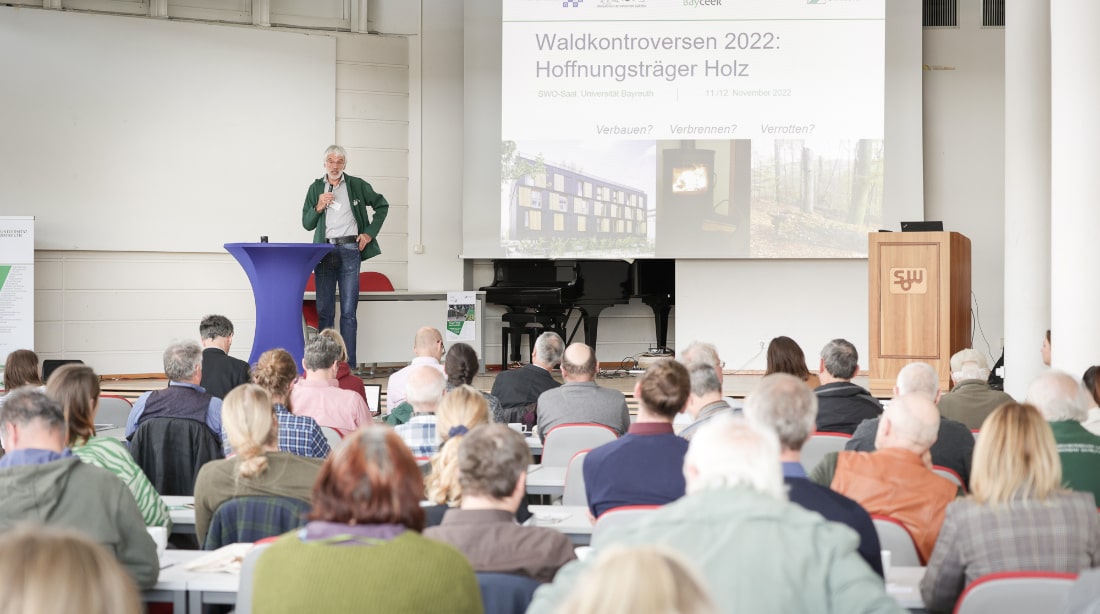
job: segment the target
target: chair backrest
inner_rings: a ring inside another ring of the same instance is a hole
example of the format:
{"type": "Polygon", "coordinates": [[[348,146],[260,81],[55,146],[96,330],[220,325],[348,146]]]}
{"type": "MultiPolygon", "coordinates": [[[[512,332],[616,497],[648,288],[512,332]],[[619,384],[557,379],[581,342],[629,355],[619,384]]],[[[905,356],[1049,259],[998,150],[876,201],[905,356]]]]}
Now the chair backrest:
{"type": "Polygon", "coordinates": [[[938,465],[934,465],[933,470],[935,473],[952,481],[957,487],[961,488],[964,494],[967,493],[967,488],[958,473],[952,469],[948,467],[938,465]]]}
{"type": "Polygon", "coordinates": [[[360,273],[360,291],[394,291],[394,287],[388,277],[382,273],[366,271],[360,273]]]}
{"type": "Polygon", "coordinates": [[[310,504],[293,498],[278,496],[246,496],[233,498],[224,502],[215,510],[206,536],[199,536],[203,541],[203,550],[215,550],[223,546],[234,543],[253,542],[269,537],[279,535],[303,525],[305,516],[311,509],[310,504]]]}
{"type": "Polygon", "coordinates": [[[804,444],[801,451],[801,464],[808,473],[829,453],[842,451],[852,436],[845,433],[824,432],[818,431],[813,434],[804,444]]]}
{"type": "Polygon", "coordinates": [[[541,461],[542,465],[566,467],[575,454],[580,451],[594,448],[614,440],[619,436],[614,430],[604,425],[588,423],[569,423],[556,426],[546,433],[541,461]]]}
{"type": "Polygon", "coordinates": [[[980,577],[968,586],[956,603],[955,614],[984,614],[990,612],[1001,614],[1021,614],[1047,611],[1060,612],[1078,574],[1052,572],[1026,571],[993,573],[980,577]]]}
{"type": "Polygon", "coordinates": [[[124,397],[113,395],[101,395],[99,398],[99,404],[95,419],[96,424],[110,424],[116,426],[125,426],[132,409],[132,405],[130,401],[124,397]]]}
{"type": "Polygon", "coordinates": [[[245,557],[242,563],[238,593],[234,610],[238,614],[251,614],[252,610],[252,587],[256,563],[260,557],[269,546],[271,544],[265,543],[263,544],[258,544],[251,549],[245,557]]]}
{"type": "Polygon", "coordinates": [[[877,515],[872,515],[873,523],[880,542],[880,548],[891,552],[891,566],[922,566],[917,548],[910,533],[901,522],[889,516],[877,515]]]}
{"type": "Polygon", "coordinates": [[[485,614],[523,614],[527,610],[535,591],[541,585],[538,581],[528,577],[513,574],[478,572],[477,577],[485,614]]]}
{"type": "Polygon", "coordinates": [[[582,450],[574,455],[567,466],[563,490],[562,505],[576,505],[578,506],[587,505],[587,498],[583,472],[582,468],[584,460],[590,450],[582,450]]]}
{"type": "Polygon", "coordinates": [[[661,507],[657,505],[629,505],[610,509],[601,514],[593,527],[590,544],[594,547],[598,546],[598,542],[607,531],[612,528],[632,524],[661,507]]]}
{"type": "Polygon", "coordinates": [[[338,431],[332,427],[320,426],[321,430],[329,444],[333,452],[342,441],[342,437],[338,431]]]}
{"type": "Polygon", "coordinates": [[[144,472],[158,493],[162,495],[193,496],[195,479],[202,465],[209,461],[224,458],[221,441],[204,423],[193,420],[176,418],[152,418],[141,422],[131,440],[130,451],[136,463],[144,472]]]}

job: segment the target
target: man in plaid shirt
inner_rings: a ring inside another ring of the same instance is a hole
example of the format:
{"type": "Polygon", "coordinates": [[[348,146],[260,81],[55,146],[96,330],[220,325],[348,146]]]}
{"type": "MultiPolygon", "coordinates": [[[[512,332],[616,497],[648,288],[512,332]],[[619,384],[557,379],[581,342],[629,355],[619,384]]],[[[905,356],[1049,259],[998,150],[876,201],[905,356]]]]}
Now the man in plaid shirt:
{"type": "Polygon", "coordinates": [[[323,459],[328,457],[331,451],[328,441],[320,427],[313,418],[292,414],[286,406],[280,403],[275,403],[274,407],[279,428],[279,450],[292,453],[296,455],[323,459]]]}
{"type": "Polygon", "coordinates": [[[427,457],[437,453],[440,441],[436,428],[436,410],[442,398],[445,385],[445,377],[439,370],[426,366],[420,366],[412,370],[406,383],[407,400],[413,408],[414,413],[408,422],[397,426],[395,430],[410,448],[414,456],[427,457]]]}

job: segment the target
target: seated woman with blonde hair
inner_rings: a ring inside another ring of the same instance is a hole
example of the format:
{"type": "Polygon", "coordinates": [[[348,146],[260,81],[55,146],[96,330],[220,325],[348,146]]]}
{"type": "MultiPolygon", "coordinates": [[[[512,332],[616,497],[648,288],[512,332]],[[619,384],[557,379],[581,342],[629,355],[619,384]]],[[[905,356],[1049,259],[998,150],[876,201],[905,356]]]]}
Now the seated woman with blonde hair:
{"type": "Polygon", "coordinates": [[[137,464],[126,447],[117,438],[96,436],[95,419],[99,406],[100,389],[99,378],[90,367],[80,364],[65,364],[52,373],[45,394],[61,405],[67,418],[68,434],[67,445],[82,462],[110,471],[119,477],[132,493],[146,525],[170,527],[170,516],[168,508],[143,471],[137,464]]]}
{"type": "Polygon", "coordinates": [[[200,545],[205,541],[212,517],[217,508],[229,499],[246,496],[278,496],[296,499],[310,503],[313,484],[320,472],[321,460],[278,451],[278,426],[270,396],[263,388],[255,384],[244,384],[227,393],[222,405],[222,424],[236,456],[206,463],[199,471],[195,486],[195,529],[200,545]]]}
{"type": "Polygon", "coordinates": [[[270,614],[310,612],[417,612],[482,613],[482,604],[476,575],[466,558],[452,547],[423,537],[424,512],[420,505],[424,487],[417,463],[403,440],[388,426],[366,426],[350,434],[324,464],[313,491],[313,507],[307,526],[279,537],[259,558],[254,571],[253,610],[270,614]]]}
{"type": "Polygon", "coordinates": [[[1092,493],[1067,491],[1062,486],[1062,468],[1051,428],[1037,409],[1028,404],[1006,403],[990,414],[982,424],[981,434],[976,443],[970,481],[971,495],[948,505],[945,518],[921,584],[922,601],[930,612],[950,612],[966,586],[983,575],[998,572],[1033,570],[1076,573],[1100,564],[1100,521],[1092,493]]]}
{"type": "Polygon", "coordinates": [[[431,459],[431,470],[426,479],[427,499],[433,505],[425,508],[427,516],[426,526],[438,526],[447,509],[461,502],[461,490],[458,479],[458,448],[464,435],[474,427],[490,423],[488,402],[480,392],[468,385],[460,385],[445,394],[436,412],[437,420],[437,431],[442,441],[439,450],[431,459]]]}
{"type": "Polygon", "coordinates": [[[598,553],[596,563],[577,585],[573,592],[557,611],[561,614],[632,614],[636,612],[651,612],[685,614],[716,614],[718,610],[713,603],[698,572],[691,563],[675,551],[663,546],[616,547],[598,553]]]}
{"type": "Polygon", "coordinates": [[[133,580],[115,558],[100,545],[74,531],[42,527],[25,527],[8,532],[0,538],[0,614],[81,612],[89,614],[139,614],[142,610],[138,592],[133,580]]]}

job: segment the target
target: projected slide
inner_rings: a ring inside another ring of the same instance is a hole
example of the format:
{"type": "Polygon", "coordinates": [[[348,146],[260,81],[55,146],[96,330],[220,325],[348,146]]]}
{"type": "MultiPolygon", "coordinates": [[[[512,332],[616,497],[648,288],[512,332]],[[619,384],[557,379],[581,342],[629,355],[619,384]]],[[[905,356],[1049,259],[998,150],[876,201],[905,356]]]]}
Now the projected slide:
{"type": "Polygon", "coordinates": [[[885,0],[503,0],[500,242],[509,256],[550,257],[810,258],[866,256],[866,233],[879,228],[883,215],[885,0]]]}

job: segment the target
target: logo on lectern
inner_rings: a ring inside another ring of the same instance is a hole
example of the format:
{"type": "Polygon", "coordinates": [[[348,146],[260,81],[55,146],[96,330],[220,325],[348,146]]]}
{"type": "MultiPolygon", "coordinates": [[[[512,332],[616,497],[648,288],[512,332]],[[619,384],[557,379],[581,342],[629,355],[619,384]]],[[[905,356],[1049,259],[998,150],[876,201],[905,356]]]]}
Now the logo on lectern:
{"type": "Polygon", "coordinates": [[[928,285],[928,274],[926,269],[922,268],[892,268],[890,271],[890,291],[894,294],[922,294],[927,293],[928,285]]]}

